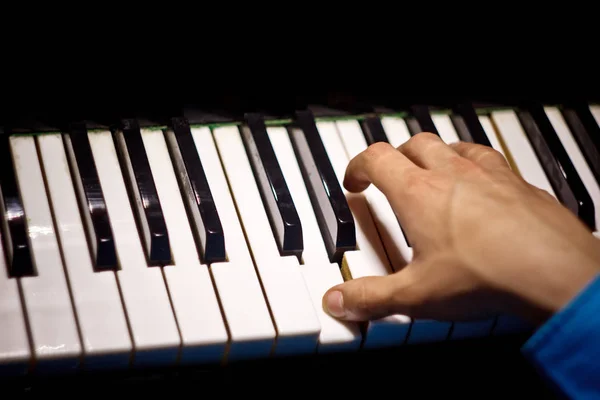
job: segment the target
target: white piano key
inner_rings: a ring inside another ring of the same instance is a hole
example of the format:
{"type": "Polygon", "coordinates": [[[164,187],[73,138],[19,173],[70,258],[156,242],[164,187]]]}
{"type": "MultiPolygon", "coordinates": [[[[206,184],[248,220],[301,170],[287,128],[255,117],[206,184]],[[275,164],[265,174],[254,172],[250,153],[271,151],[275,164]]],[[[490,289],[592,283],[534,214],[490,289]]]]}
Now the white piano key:
{"type": "Polygon", "coordinates": [[[76,196],[61,133],[37,135],[40,159],[47,182],[48,197],[54,215],[58,240],[62,249],[65,266],[68,275],[75,309],[81,334],[84,355],[83,366],[88,369],[103,368],[117,369],[129,366],[132,344],[122,303],[114,271],[94,272],[93,265],[81,216],[78,207],[76,196]]]}
{"type": "MultiPolygon", "coordinates": [[[[8,278],[6,260],[2,242],[2,234],[0,230],[0,324],[2,327],[0,338],[0,376],[7,375],[21,375],[26,373],[31,361],[31,352],[29,346],[29,340],[24,313],[21,302],[17,278],[8,278]]],[[[4,211],[0,205],[0,223],[4,223],[4,211]]],[[[0,187],[0,204],[3,204],[1,189],[0,187]]]]}
{"type": "Polygon", "coordinates": [[[37,276],[33,276],[20,278],[36,361],[36,371],[72,371],[78,368],[82,350],[74,312],[71,302],[68,283],[61,257],[59,245],[55,234],[53,218],[48,203],[48,198],[33,136],[14,136],[9,139],[14,157],[16,177],[23,203],[24,210],[27,216],[27,229],[32,248],[33,258],[37,276]]]}
{"type": "Polygon", "coordinates": [[[450,116],[446,114],[441,114],[431,113],[432,120],[438,131],[439,135],[443,141],[447,144],[455,143],[461,141],[455,129],[451,120],[450,116]]]}
{"type": "Polygon", "coordinates": [[[162,272],[161,267],[148,267],[137,227],[131,207],[113,140],[110,131],[90,131],[88,135],[92,152],[106,203],[115,241],[116,250],[120,269],[116,273],[120,285],[123,301],[128,317],[134,345],[134,352],[133,362],[134,366],[150,366],[174,364],[177,360],[181,341],[162,272]]]}
{"type": "Polygon", "coordinates": [[[389,143],[393,146],[397,148],[398,147],[410,139],[411,135],[405,120],[403,118],[382,116],[381,122],[384,129],[389,143]]]}
{"type": "MultiPolygon", "coordinates": [[[[380,239],[375,220],[377,217],[371,215],[370,208],[365,193],[350,193],[343,188],[343,180],[350,158],[340,137],[343,132],[338,132],[335,122],[318,122],[319,133],[323,142],[337,177],[343,189],[355,220],[357,246],[358,250],[346,252],[342,261],[343,271],[347,273],[344,279],[354,279],[369,276],[385,276],[392,273],[392,268],[388,260],[384,246],[380,239]]],[[[392,315],[385,318],[368,322],[363,347],[368,348],[401,344],[405,342],[411,325],[411,319],[403,315],[392,315]]],[[[395,225],[399,226],[394,216],[395,225]]],[[[394,239],[389,234],[389,238],[394,239]]]]}
{"type": "Polygon", "coordinates": [[[497,133],[493,126],[489,116],[484,115],[480,115],[479,118],[480,123],[493,149],[499,152],[506,158],[506,154],[505,154],[503,146],[502,146],[497,133]]]}
{"type": "Polygon", "coordinates": [[[297,258],[293,256],[281,257],[271,229],[270,225],[238,128],[234,126],[215,128],[214,137],[230,187],[249,245],[277,330],[278,335],[274,351],[275,355],[311,353],[316,350],[318,338],[321,330],[321,325],[309,291],[304,281],[297,258]]]}
{"type": "Polygon", "coordinates": [[[595,220],[597,229],[600,229],[600,188],[582,153],[559,109],[555,107],[545,107],[545,111],[563,146],[588,192],[592,200],[595,211],[595,220]]]}
{"type": "Polygon", "coordinates": [[[284,127],[268,127],[267,133],[297,210],[302,227],[304,249],[302,255],[303,262],[301,270],[307,285],[311,292],[314,306],[317,310],[322,327],[319,339],[318,351],[323,352],[335,350],[356,350],[360,347],[362,338],[358,323],[343,322],[329,316],[322,307],[323,296],[327,290],[343,281],[339,265],[330,262],[323,238],[308,193],[306,186],[287,131],[284,127]]]}
{"type": "Polygon", "coordinates": [[[515,111],[511,110],[502,110],[491,112],[491,119],[497,128],[497,132],[500,136],[505,144],[506,148],[516,167],[518,172],[522,177],[526,181],[556,197],[551,185],[519,121],[515,111]]]}
{"type": "MultiPolygon", "coordinates": [[[[141,129],[141,135],[163,213],[170,241],[173,264],[164,267],[164,273],[182,340],[182,348],[180,358],[180,363],[215,362],[223,360],[228,340],[228,335],[210,274],[207,265],[200,263],[194,239],[169,152],[162,130],[141,129]]],[[[172,136],[173,144],[178,145],[172,136]]]]}
{"type": "MultiPolygon", "coordinates": [[[[221,163],[212,133],[208,127],[191,128],[194,142],[204,168],[206,175],[224,231],[227,256],[227,262],[213,263],[210,268],[229,330],[230,336],[230,344],[227,354],[227,360],[232,361],[251,358],[267,358],[271,352],[276,336],[275,328],[254,266],[221,163]]],[[[219,134],[220,128],[216,128],[215,135],[219,134]]]]}

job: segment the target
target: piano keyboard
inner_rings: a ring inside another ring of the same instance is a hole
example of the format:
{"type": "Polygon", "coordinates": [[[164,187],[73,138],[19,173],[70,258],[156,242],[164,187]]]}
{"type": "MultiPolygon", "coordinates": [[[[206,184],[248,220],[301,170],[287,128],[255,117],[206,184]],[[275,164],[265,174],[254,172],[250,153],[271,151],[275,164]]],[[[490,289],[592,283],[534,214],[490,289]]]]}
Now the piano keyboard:
{"type": "Polygon", "coordinates": [[[168,124],[152,126],[125,119],[115,131],[76,123],[63,131],[5,132],[0,135],[0,217],[2,241],[0,267],[0,372],[18,374],[232,362],[240,360],[338,352],[503,335],[528,331],[531,327],[511,316],[466,322],[415,320],[400,314],[363,324],[340,322],[330,317],[322,310],[322,296],[328,288],[349,279],[395,273],[412,260],[412,248],[384,195],[373,186],[361,193],[349,193],[341,185],[349,160],[374,142],[385,141],[397,147],[422,130],[436,133],[447,143],[463,140],[491,146],[505,155],[513,169],[530,183],[549,192],[574,213],[598,236],[600,221],[600,106],[476,109],[469,105],[458,105],[446,111],[416,105],[405,112],[326,117],[312,111],[299,111],[289,120],[269,120],[254,112],[233,123],[197,125],[182,117],[173,118],[168,124]]]}

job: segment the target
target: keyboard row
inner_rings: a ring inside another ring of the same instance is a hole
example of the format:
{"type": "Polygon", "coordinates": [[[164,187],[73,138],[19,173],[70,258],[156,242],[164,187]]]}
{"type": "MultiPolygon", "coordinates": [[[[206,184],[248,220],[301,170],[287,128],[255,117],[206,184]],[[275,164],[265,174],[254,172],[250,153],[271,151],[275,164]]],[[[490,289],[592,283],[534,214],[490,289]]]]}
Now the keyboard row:
{"type": "Polygon", "coordinates": [[[0,135],[0,199],[2,231],[0,291],[0,369],[14,373],[138,367],[206,362],[213,363],[274,356],[345,351],[498,335],[530,329],[527,325],[510,316],[467,322],[415,320],[400,314],[361,325],[333,320],[322,309],[322,295],[333,285],[361,276],[388,275],[403,268],[412,258],[412,248],[384,195],[374,186],[359,194],[347,193],[342,183],[348,161],[377,140],[398,146],[420,131],[436,132],[447,143],[462,140],[488,145],[505,154],[513,169],[531,183],[551,193],[596,232],[600,217],[598,120],[600,108],[593,106],[570,109],[535,107],[524,110],[478,110],[461,105],[450,112],[433,112],[425,107],[414,107],[410,113],[315,119],[310,111],[298,112],[291,121],[272,123],[257,114],[248,114],[240,124],[191,126],[185,118],[174,118],[167,127],[142,127],[134,120],[124,120],[116,130],[91,129],[78,123],[65,132],[0,135]]]}

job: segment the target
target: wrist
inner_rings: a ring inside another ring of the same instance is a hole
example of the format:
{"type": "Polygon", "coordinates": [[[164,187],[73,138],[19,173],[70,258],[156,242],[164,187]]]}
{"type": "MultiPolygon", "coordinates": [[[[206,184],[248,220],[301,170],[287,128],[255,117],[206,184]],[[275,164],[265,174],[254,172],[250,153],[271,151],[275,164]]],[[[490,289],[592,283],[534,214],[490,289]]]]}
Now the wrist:
{"type": "Polygon", "coordinates": [[[571,263],[564,264],[561,268],[549,268],[537,276],[537,283],[532,283],[526,293],[524,294],[523,299],[531,307],[525,307],[527,315],[523,315],[536,324],[543,324],[554,315],[562,310],[569,304],[599,275],[600,264],[583,261],[579,264],[575,261],[571,263]]]}

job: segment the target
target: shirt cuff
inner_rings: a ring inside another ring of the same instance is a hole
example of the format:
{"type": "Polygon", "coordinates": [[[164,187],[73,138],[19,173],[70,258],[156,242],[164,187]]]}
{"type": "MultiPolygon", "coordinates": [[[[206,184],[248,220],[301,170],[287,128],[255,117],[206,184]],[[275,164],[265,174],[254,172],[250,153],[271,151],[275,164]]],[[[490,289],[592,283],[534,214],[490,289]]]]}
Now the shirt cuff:
{"type": "Polygon", "coordinates": [[[553,316],[532,335],[522,348],[523,353],[540,373],[568,397],[573,399],[586,398],[600,398],[600,275],[597,275],[567,306],[553,316]]]}

